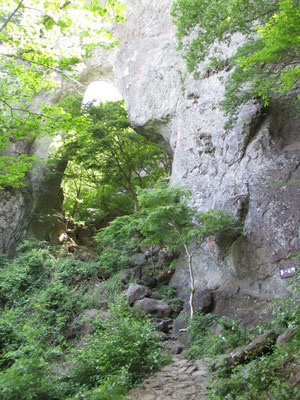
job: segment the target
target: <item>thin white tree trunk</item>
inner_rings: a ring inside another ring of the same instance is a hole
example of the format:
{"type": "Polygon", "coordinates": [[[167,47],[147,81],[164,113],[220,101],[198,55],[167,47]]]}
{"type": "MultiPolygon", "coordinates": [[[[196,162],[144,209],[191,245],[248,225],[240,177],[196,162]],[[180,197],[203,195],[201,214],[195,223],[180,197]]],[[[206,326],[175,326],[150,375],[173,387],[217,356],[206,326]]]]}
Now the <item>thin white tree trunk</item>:
{"type": "Polygon", "coordinates": [[[192,264],[192,260],[193,254],[189,252],[189,251],[186,245],[184,245],[185,250],[188,257],[188,262],[190,281],[190,298],[189,302],[190,306],[190,317],[192,321],[194,314],[194,297],[195,289],[194,280],[194,276],[192,264]]]}

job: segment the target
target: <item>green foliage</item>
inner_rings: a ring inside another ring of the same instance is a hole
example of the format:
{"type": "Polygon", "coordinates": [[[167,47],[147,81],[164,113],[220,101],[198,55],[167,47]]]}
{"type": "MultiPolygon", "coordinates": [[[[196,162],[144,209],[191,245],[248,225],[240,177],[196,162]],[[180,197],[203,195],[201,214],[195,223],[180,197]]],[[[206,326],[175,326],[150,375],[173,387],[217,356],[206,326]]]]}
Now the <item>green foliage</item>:
{"type": "Polygon", "coordinates": [[[239,32],[245,34],[249,40],[245,45],[241,46],[231,60],[231,64],[236,67],[226,85],[225,99],[222,105],[225,111],[231,118],[235,116],[239,105],[253,97],[259,97],[267,106],[273,93],[279,93],[291,90],[299,79],[300,75],[299,62],[300,50],[299,36],[300,30],[299,26],[300,8],[298,1],[288,0],[265,1],[255,0],[245,0],[241,1],[229,0],[200,0],[174,0],[171,13],[177,29],[179,48],[184,49],[184,54],[189,72],[196,71],[199,65],[207,55],[217,53],[219,44],[223,42],[229,44],[234,33],[239,32]]]}
{"type": "Polygon", "coordinates": [[[123,256],[128,258],[137,251],[142,242],[143,238],[142,234],[139,231],[139,226],[140,214],[135,212],[135,214],[127,215],[114,219],[107,227],[101,230],[95,235],[95,239],[99,241],[100,247],[100,251],[109,257],[109,250],[112,250],[123,256]]]}
{"type": "MultiPolygon", "coordinates": [[[[84,398],[89,399],[117,399],[146,374],[157,368],[161,361],[160,350],[155,327],[149,319],[139,311],[130,308],[125,301],[116,296],[123,288],[120,276],[115,276],[105,283],[97,284],[105,300],[113,302],[106,317],[102,319],[101,314],[94,320],[88,321],[93,325],[89,335],[84,338],[81,346],[75,346],[66,333],[80,322],[80,314],[91,305],[88,295],[99,280],[97,275],[101,269],[99,262],[90,261],[84,262],[67,257],[58,258],[44,242],[26,242],[19,248],[19,255],[13,260],[7,260],[2,256],[0,296],[1,300],[0,319],[0,398],[7,400],[30,400],[35,399],[60,400],[84,398]]],[[[101,302],[92,305],[101,308],[101,302]]]]}
{"type": "MultiPolygon", "coordinates": [[[[257,327],[260,334],[271,329],[281,333],[289,327],[296,326],[298,329],[292,339],[284,345],[274,346],[271,353],[261,355],[253,359],[249,359],[245,364],[237,366],[229,371],[227,367],[218,369],[217,375],[209,387],[209,400],[252,400],[273,398],[277,400],[286,400],[299,398],[300,394],[298,382],[300,359],[299,301],[297,297],[299,290],[299,274],[293,279],[292,286],[295,294],[283,299],[279,299],[273,302],[274,307],[273,314],[275,318],[270,324],[257,327]]],[[[186,354],[192,358],[202,357],[206,355],[213,356],[221,351],[232,351],[232,348],[246,343],[252,337],[234,322],[227,319],[201,315],[196,317],[191,325],[192,345],[186,354]],[[222,330],[214,329],[215,322],[221,323],[222,330]]]]}
{"type": "Polygon", "coordinates": [[[96,385],[105,385],[109,392],[109,386],[118,385],[130,386],[141,379],[144,375],[150,372],[158,366],[160,362],[160,358],[159,347],[155,331],[155,327],[146,316],[131,308],[123,301],[120,300],[110,308],[109,318],[104,323],[104,330],[91,337],[87,338],[85,345],[81,349],[77,349],[71,352],[71,362],[74,366],[68,375],[71,377],[72,385],[75,381],[78,388],[83,387],[90,388],[96,385]]]}
{"type": "Polygon", "coordinates": [[[275,300],[273,302],[273,314],[274,318],[272,321],[272,327],[281,333],[285,329],[292,326],[300,326],[300,297],[299,293],[300,285],[300,274],[299,269],[296,274],[291,283],[290,288],[292,294],[284,298],[275,300]]]}
{"type": "MultiPolygon", "coordinates": [[[[124,282],[123,284],[122,274],[115,274],[110,278],[102,282],[99,286],[101,295],[110,303],[115,303],[119,297],[122,291],[124,291],[125,287],[124,282]]],[[[99,296],[96,292],[96,296],[98,300],[99,296]]]]}
{"type": "Polygon", "coordinates": [[[34,249],[21,254],[16,260],[0,270],[1,281],[0,288],[2,296],[11,304],[17,302],[26,302],[27,296],[38,289],[42,289],[45,285],[48,274],[48,272],[52,265],[51,259],[47,251],[42,249],[34,249]]]}
{"type": "Polygon", "coordinates": [[[159,294],[157,298],[164,300],[171,308],[173,312],[173,318],[175,318],[183,308],[183,302],[176,294],[177,290],[175,286],[161,285],[158,290],[158,294],[159,294]]]}
{"type": "Polygon", "coordinates": [[[299,386],[297,386],[297,374],[299,374],[299,343],[300,337],[299,330],[297,335],[290,343],[275,349],[274,353],[268,355],[264,355],[252,361],[245,366],[243,365],[237,366],[229,377],[221,375],[210,385],[209,392],[209,398],[212,400],[247,400],[266,399],[287,400],[299,398],[300,393],[299,386]]]}
{"type": "Polygon", "coordinates": [[[198,245],[204,241],[208,237],[219,232],[227,233],[229,234],[235,231],[233,217],[227,212],[220,210],[212,210],[205,213],[200,213],[193,209],[187,204],[190,197],[190,192],[178,186],[169,186],[165,183],[159,183],[152,189],[147,189],[140,192],[138,197],[140,204],[142,217],[139,221],[139,229],[145,238],[142,244],[154,244],[167,247],[169,249],[174,250],[179,249],[186,245],[194,243],[198,245]]]}
{"type": "Polygon", "coordinates": [[[18,349],[11,354],[14,360],[13,365],[9,368],[5,369],[0,375],[0,396],[8,400],[22,399],[26,400],[37,399],[52,399],[57,398],[55,395],[56,389],[53,380],[53,375],[51,371],[51,360],[56,359],[58,354],[62,355],[61,350],[57,348],[50,348],[46,349],[41,343],[36,342],[33,333],[31,337],[25,345],[21,345],[18,349]]]}
{"type": "Polygon", "coordinates": [[[207,356],[212,357],[230,351],[239,346],[246,344],[251,339],[246,329],[245,329],[237,322],[226,317],[219,318],[211,314],[207,314],[198,313],[194,317],[190,324],[189,329],[191,336],[191,346],[185,353],[186,357],[193,359],[200,359],[207,356]]]}
{"type": "Polygon", "coordinates": [[[131,262],[129,257],[120,250],[112,248],[109,248],[105,249],[100,253],[99,262],[102,268],[106,271],[110,273],[115,273],[121,270],[129,267],[132,266],[132,262],[131,262]]]}
{"type": "Polygon", "coordinates": [[[101,246],[118,249],[125,254],[131,254],[140,247],[152,245],[156,245],[167,248],[171,250],[178,250],[183,246],[194,242],[201,243],[209,236],[218,232],[221,232],[230,234],[239,231],[234,226],[234,221],[231,215],[221,210],[213,210],[206,213],[198,213],[189,206],[187,202],[190,196],[190,192],[179,186],[169,186],[165,183],[159,181],[154,188],[150,189],[139,190],[137,198],[140,205],[140,211],[134,214],[120,217],[111,222],[108,227],[101,230],[95,236],[96,240],[100,242],[101,246]]]}
{"type": "Polygon", "coordinates": [[[116,43],[113,38],[109,28],[112,21],[123,22],[124,3],[114,0],[108,0],[105,6],[100,6],[97,0],[87,2],[83,0],[62,2],[57,0],[46,1],[36,0],[19,1],[15,0],[0,0],[0,40],[1,44],[0,61],[0,154],[0,189],[10,186],[21,187],[26,172],[32,165],[34,158],[23,154],[16,156],[3,153],[12,144],[25,139],[30,140],[39,135],[56,132],[64,129],[69,120],[60,107],[50,107],[43,104],[36,106],[34,97],[44,91],[52,92],[61,85],[60,80],[66,79],[78,88],[83,86],[76,79],[77,70],[74,66],[88,56],[96,46],[108,47],[116,43]]]}
{"type": "MultiPolygon", "coordinates": [[[[137,197],[137,187],[144,188],[154,183],[160,178],[168,174],[170,169],[170,157],[163,151],[130,128],[127,112],[123,101],[102,103],[97,106],[88,106],[86,118],[89,122],[85,128],[81,126],[77,129],[73,127],[54,156],[68,160],[68,166],[64,174],[63,185],[66,199],[64,206],[68,216],[77,220],[91,221],[100,220],[116,211],[120,214],[128,214],[139,208],[137,197]]],[[[68,104],[74,116],[84,112],[76,109],[70,100],[68,104]]]]}
{"type": "Polygon", "coordinates": [[[221,210],[212,210],[206,213],[199,213],[188,205],[188,200],[190,196],[190,192],[178,186],[169,186],[163,182],[158,182],[153,189],[139,189],[137,199],[140,206],[140,211],[132,215],[118,218],[110,224],[108,228],[103,229],[95,235],[95,239],[103,243],[102,245],[117,249],[124,252],[136,251],[138,247],[146,247],[157,246],[171,250],[180,250],[184,248],[187,257],[190,276],[190,285],[191,297],[190,301],[191,315],[193,319],[193,298],[195,290],[194,285],[192,259],[194,254],[201,244],[209,237],[217,233],[228,234],[235,234],[241,231],[240,227],[235,227],[233,217],[228,213],[221,210]]]}

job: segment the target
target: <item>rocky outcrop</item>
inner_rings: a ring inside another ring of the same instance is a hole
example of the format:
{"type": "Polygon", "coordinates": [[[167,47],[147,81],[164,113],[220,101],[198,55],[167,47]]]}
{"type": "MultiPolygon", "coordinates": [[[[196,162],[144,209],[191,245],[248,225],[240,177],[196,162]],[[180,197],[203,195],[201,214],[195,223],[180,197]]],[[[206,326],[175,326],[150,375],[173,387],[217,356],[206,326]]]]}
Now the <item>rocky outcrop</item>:
{"type": "MultiPolygon", "coordinates": [[[[46,164],[51,150],[50,146],[52,141],[52,137],[43,136],[30,141],[21,140],[11,144],[6,153],[11,156],[18,156],[22,154],[36,157],[36,161],[34,161],[32,170],[26,174],[23,188],[6,188],[0,191],[0,252],[6,253],[12,256],[17,246],[22,240],[30,237],[56,244],[61,233],[65,231],[64,215],[62,207],[63,199],[63,194],[60,187],[61,183],[61,176],[58,172],[63,172],[66,166],[65,161],[56,166],[57,174],[52,174],[52,168],[46,164]]],[[[32,106],[33,112],[39,102],[50,104],[61,95],[58,89],[55,93],[42,94],[35,98],[35,102],[32,106]]]]}
{"type": "MultiPolygon", "coordinates": [[[[209,289],[214,291],[216,312],[244,320],[247,324],[255,322],[259,313],[268,308],[270,300],[286,293],[289,280],[280,279],[279,268],[289,265],[286,255],[300,248],[299,228],[300,224],[299,204],[300,196],[300,159],[299,116],[287,96],[279,96],[267,110],[258,102],[250,102],[240,107],[238,120],[232,130],[226,131],[224,125],[226,119],[218,104],[224,95],[224,82],[229,73],[227,69],[204,73],[204,65],[200,66],[201,78],[196,80],[186,72],[184,63],[176,49],[175,29],[169,15],[171,0],[127,0],[127,22],[120,33],[123,42],[117,52],[114,66],[118,86],[125,99],[131,122],[134,128],[173,154],[173,162],[171,183],[185,186],[193,191],[192,205],[200,211],[206,211],[212,208],[228,208],[244,225],[244,236],[226,242],[221,238],[211,238],[207,245],[200,249],[194,260],[196,285],[200,290],[209,289]]],[[[187,267],[184,259],[170,282],[182,291],[189,285],[187,267]]],[[[225,56],[230,56],[243,38],[237,34],[233,39],[231,47],[220,48],[225,56]]]]}

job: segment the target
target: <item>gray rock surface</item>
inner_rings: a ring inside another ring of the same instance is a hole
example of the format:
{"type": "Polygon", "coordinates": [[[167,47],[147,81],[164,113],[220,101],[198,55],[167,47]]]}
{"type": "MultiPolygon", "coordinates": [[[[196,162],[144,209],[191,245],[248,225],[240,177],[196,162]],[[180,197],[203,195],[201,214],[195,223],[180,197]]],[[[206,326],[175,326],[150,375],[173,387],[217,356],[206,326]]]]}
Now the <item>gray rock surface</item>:
{"type": "Polygon", "coordinates": [[[189,361],[179,356],[174,356],[171,364],[166,366],[143,382],[143,386],[132,390],[124,400],[177,400],[206,400],[208,397],[206,391],[206,387],[210,378],[212,377],[207,365],[207,360],[193,361],[189,361]]]}
{"type": "Polygon", "coordinates": [[[151,296],[151,290],[147,287],[138,284],[134,284],[134,282],[132,285],[131,283],[126,292],[126,297],[129,304],[129,305],[133,305],[136,301],[142,298],[151,296]]]}
{"type": "Polygon", "coordinates": [[[132,268],[127,268],[120,271],[121,276],[122,278],[122,282],[125,283],[126,283],[132,280],[136,280],[141,279],[142,273],[142,268],[139,266],[132,268]]]}
{"type": "Polygon", "coordinates": [[[155,315],[158,318],[167,318],[171,315],[172,311],[170,307],[163,301],[149,298],[145,298],[135,302],[134,306],[135,305],[141,309],[144,313],[149,314],[155,315]]]}
{"type": "MultiPolygon", "coordinates": [[[[213,292],[210,290],[206,289],[202,290],[197,290],[196,288],[194,295],[194,299],[193,303],[194,307],[194,312],[196,312],[209,313],[213,308],[213,292]]],[[[185,303],[184,304],[184,310],[185,312],[189,312],[190,310],[189,295],[185,294],[184,299],[185,303]]]]}
{"type": "MultiPolygon", "coordinates": [[[[127,10],[127,22],[121,29],[122,44],[117,51],[114,66],[117,84],[125,99],[132,125],[140,132],[173,154],[173,161],[171,183],[181,185],[193,191],[191,205],[204,212],[212,208],[228,208],[244,225],[244,236],[228,242],[220,238],[212,238],[194,257],[196,288],[218,290],[216,305],[222,313],[243,320],[244,310],[248,313],[247,323],[255,323],[259,313],[268,309],[270,300],[286,294],[290,279],[280,279],[279,268],[288,264],[285,256],[300,248],[300,184],[300,124],[299,115],[287,96],[278,96],[265,111],[259,102],[250,102],[240,107],[238,120],[231,130],[225,132],[224,125],[226,118],[218,105],[224,94],[224,82],[229,73],[228,68],[208,74],[203,73],[205,62],[198,68],[201,74],[199,81],[186,73],[184,63],[176,49],[175,29],[169,15],[171,0],[128,0],[126,4],[127,10]],[[225,298],[230,299],[226,308],[225,298]]],[[[184,290],[190,286],[186,262],[182,260],[170,283],[184,290]]],[[[221,46],[224,56],[230,56],[244,39],[239,35],[234,35],[231,47],[221,46]]]]}

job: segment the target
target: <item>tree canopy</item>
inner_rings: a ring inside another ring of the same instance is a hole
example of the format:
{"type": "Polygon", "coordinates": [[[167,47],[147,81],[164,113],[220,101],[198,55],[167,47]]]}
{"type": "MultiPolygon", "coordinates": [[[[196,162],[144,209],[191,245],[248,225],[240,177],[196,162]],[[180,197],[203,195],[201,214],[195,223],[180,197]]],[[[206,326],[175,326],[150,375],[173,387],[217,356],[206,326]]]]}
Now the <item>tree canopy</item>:
{"type": "MultiPolygon", "coordinates": [[[[260,97],[266,106],[269,102],[271,96],[275,93],[288,91],[293,88],[300,77],[300,23],[300,5],[298,0],[207,0],[174,0],[172,10],[173,20],[177,27],[178,47],[183,49],[188,71],[199,75],[199,64],[208,56],[217,55],[211,59],[218,59],[218,46],[221,42],[230,44],[233,33],[242,32],[248,40],[243,46],[239,47],[236,53],[230,60],[231,65],[236,67],[226,86],[225,100],[222,104],[227,114],[233,116],[241,103],[253,97],[260,97]]],[[[219,60],[219,67],[223,62],[219,60]]]]}
{"type": "Polygon", "coordinates": [[[81,68],[76,68],[84,58],[88,57],[96,46],[111,46],[115,43],[110,29],[113,22],[122,22],[124,4],[116,0],[108,0],[100,5],[98,1],[72,0],[63,1],[57,0],[0,0],[0,152],[0,190],[4,186],[18,186],[22,185],[24,174],[32,165],[33,158],[25,154],[13,155],[4,152],[11,144],[24,139],[31,139],[36,136],[53,132],[60,130],[68,120],[61,108],[47,105],[39,102],[35,104],[36,96],[42,92],[48,93],[59,86],[59,78],[67,79],[77,92],[81,85],[76,78],[81,68]]]}
{"type": "Polygon", "coordinates": [[[153,184],[160,178],[170,173],[171,163],[170,157],[156,145],[150,142],[131,128],[123,101],[101,103],[97,106],[90,106],[86,111],[74,108],[71,101],[70,111],[73,106],[72,121],[78,120],[77,130],[75,126],[63,140],[61,145],[54,154],[54,158],[63,158],[68,160],[68,166],[63,177],[63,185],[66,198],[64,206],[68,216],[80,220],[100,220],[114,210],[123,213],[132,213],[134,209],[139,209],[139,203],[137,197],[137,189],[147,187],[153,184]]]}

